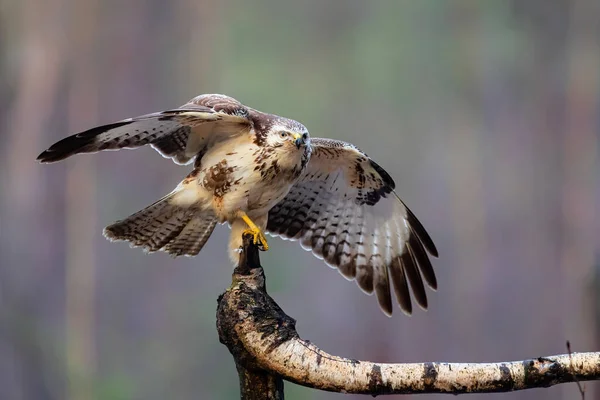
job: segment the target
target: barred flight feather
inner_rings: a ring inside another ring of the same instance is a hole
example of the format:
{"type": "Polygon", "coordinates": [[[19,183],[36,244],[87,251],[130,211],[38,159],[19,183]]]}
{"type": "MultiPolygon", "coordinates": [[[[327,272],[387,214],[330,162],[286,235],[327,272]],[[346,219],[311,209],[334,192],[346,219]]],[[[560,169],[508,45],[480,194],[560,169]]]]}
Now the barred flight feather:
{"type": "Polygon", "coordinates": [[[285,198],[270,210],[267,229],[271,234],[294,240],[299,240],[301,245],[330,266],[338,269],[344,277],[355,280],[360,288],[367,293],[375,293],[381,308],[388,315],[392,315],[391,284],[397,301],[403,311],[409,315],[412,311],[411,290],[417,304],[426,310],[428,305],[424,283],[434,289],[438,286],[427,252],[437,257],[437,251],[431,239],[415,216],[394,193],[394,182],[382,168],[354,146],[336,140],[312,139],[313,152],[307,169],[285,198]]]}

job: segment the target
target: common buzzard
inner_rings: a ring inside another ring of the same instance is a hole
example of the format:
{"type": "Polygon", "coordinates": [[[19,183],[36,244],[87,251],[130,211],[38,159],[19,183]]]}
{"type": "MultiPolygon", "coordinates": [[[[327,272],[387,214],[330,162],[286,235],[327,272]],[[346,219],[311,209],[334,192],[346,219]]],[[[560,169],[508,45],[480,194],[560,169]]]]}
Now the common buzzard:
{"type": "Polygon", "coordinates": [[[105,228],[104,235],[110,240],[124,240],[149,252],[161,250],[173,255],[196,255],[203,247],[217,223],[227,223],[231,226],[230,256],[236,263],[244,232],[250,232],[263,250],[269,249],[263,232],[300,242],[301,246],[337,269],[348,279],[355,279],[360,288],[370,294],[375,292],[383,312],[392,315],[391,279],[400,308],[409,315],[412,311],[409,284],[416,301],[422,308],[428,308],[424,282],[434,290],[438,284],[427,253],[437,257],[435,245],[419,221],[394,192],[395,183],[382,167],[353,145],[332,139],[311,138],[306,128],[297,121],[255,110],[226,95],[208,94],[199,96],[177,109],[145,115],[94,128],[61,140],[37,157],[43,163],[55,162],[79,153],[89,153],[150,145],[162,155],[179,164],[193,163],[193,170],[172,192],[146,208],[105,228]]]}

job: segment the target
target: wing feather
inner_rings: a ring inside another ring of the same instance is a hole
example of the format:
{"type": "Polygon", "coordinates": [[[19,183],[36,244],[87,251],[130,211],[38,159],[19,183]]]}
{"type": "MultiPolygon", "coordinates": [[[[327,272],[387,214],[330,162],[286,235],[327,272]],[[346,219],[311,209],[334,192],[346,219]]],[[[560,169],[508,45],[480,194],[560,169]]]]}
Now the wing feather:
{"type": "Polygon", "coordinates": [[[303,248],[310,250],[329,265],[338,269],[342,275],[349,279],[355,279],[361,289],[370,294],[374,292],[383,311],[388,315],[392,314],[391,283],[394,289],[396,299],[402,310],[409,315],[412,311],[411,289],[416,302],[423,308],[427,309],[426,284],[435,290],[437,285],[435,274],[427,253],[437,257],[437,250],[430,237],[414,215],[395,194],[393,180],[385,170],[354,146],[340,141],[315,138],[311,140],[313,152],[306,170],[284,199],[270,210],[267,229],[271,234],[294,240],[299,240],[303,248]]]}
{"type": "Polygon", "coordinates": [[[252,125],[247,108],[236,100],[222,95],[203,95],[195,98],[186,104],[177,109],[149,114],[93,128],[60,140],[38,156],[38,160],[44,163],[56,162],[80,153],[90,153],[106,150],[130,149],[150,145],[162,155],[179,164],[186,164],[207,148],[217,142],[249,130],[252,125]]]}

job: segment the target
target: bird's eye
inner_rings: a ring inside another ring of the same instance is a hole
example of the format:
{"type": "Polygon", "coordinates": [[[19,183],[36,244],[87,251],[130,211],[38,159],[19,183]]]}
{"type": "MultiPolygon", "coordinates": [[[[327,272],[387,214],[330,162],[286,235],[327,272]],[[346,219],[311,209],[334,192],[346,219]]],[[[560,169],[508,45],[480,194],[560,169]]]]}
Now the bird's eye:
{"type": "Polygon", "coordinates": [[[281,131],[280,133],[280,137],[283,138],[287,137],[288,135],[288,133],[284,131],[281,131]]]}

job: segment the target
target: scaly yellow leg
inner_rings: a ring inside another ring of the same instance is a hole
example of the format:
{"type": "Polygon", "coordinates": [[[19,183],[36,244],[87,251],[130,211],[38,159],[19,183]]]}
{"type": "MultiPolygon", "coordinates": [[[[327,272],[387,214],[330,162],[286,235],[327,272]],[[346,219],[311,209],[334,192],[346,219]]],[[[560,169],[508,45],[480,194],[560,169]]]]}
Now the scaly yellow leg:
{"type": "Polygon", "coordinates": [[[249,227],[249,229],[244,230],[242,234],[252,234],[253,238],[254,244],[261,246],[263,251],[268,251],[269,247],[265,236],[261,230],[248,216],[245,212],[240,210],[237,215],[244,220],[249,227]]]}

